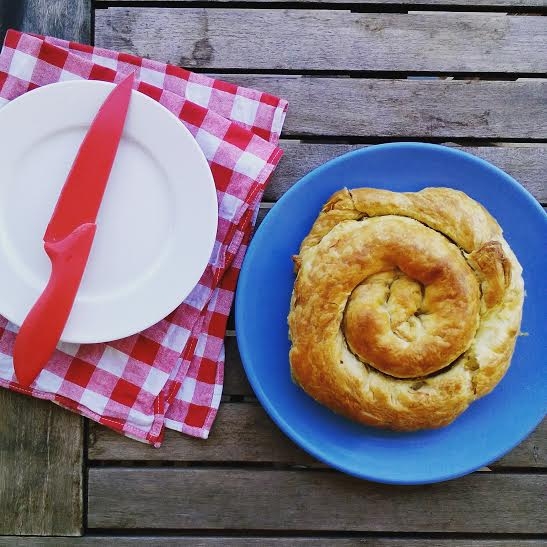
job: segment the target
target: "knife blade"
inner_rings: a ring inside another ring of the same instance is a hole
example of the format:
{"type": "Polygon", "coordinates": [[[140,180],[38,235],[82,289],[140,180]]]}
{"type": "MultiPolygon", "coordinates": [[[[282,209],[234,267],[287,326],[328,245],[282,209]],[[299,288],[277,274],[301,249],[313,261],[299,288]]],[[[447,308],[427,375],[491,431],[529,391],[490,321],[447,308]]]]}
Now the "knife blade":
{"type": "Polygon", "coordinates": [[[51,262],[52,269],[47,285],[24,320],[15,341],[13,356],[16,378],[21,385],[28,387],[34,381],[49,359],[58,344],[74,303],[87,263],[96,230],[96,220],[120,142],[129,106],[135,74],[130,74],[111,91],[99,109],[82,142],[63,187],[43,238],[45,251],[51,262]]]}

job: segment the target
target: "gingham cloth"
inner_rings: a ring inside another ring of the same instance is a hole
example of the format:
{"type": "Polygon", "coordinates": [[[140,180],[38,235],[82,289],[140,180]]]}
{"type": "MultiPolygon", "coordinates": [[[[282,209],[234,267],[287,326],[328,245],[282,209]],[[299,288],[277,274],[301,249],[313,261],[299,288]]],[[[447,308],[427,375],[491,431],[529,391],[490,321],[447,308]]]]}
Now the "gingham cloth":
{"type": "Polygon", "coordinates": [[[286,101],[258,91],[237,86],[155,61],[58,39],[27,34],[9,30],[0,55],[0,106],[31,89],[56,82],[74,79],[91,79],[119,82],[125,74],[136,70],[137,89],[155,99],[177,116],[192,133],[208,160],[215,182],[219,207],[219,225],[213,252],[202,278],[187,299],[168,317],[140,334],[107,344],[77,345],[62,343],[30,389],[18,385],[14,374],[12,353],[17,327],[0,317],[0,386],[52,401],[131,437],[160,446],[165,426],[198,437],[207,438],[220,402],[223,380],[224,352],[223,340],[237,279],[265,186],[282,153],[277,146],[287,107],[286,101]]]}

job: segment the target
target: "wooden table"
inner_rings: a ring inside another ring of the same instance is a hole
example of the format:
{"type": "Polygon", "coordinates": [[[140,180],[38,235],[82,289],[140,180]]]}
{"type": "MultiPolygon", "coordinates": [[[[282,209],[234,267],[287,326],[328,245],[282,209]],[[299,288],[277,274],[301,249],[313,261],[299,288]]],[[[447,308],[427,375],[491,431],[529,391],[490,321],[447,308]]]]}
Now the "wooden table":
{"type": "MultiPolygon", "coordinates": [[[[291,102],[281,146],[287,151],[266,193],[261,218],[284,191],[313,167],[346,151],[369,144],[397,140],[419,140],[459,146],[489,160],[514,176],[541,202],[547,204],[547,0],[252,0],[171,1],[0,0],[0,32],[9,26],[78,40],[166,61],[278,94],[291,102]]],[[[221,409],[210,439],[205,442],[168,432],[164,446],[158,450],[126,439],[51,404],[0,390],[0,535],[0,545],[97,545],[278,546],[321,545],[338,547],[354,545],[429,547],[441,545],[544,546],[547,529],[547,425],[546,421],[516,449],[489,468],[448,483],[419,487],[391,487],[356,480],[324,467],[293,445],[272,423],[254,397],[243,371],[233,330],[227,334],[226,381],[221,409]],[[48,539],[12,536],[54,536],[48,539]]]]}

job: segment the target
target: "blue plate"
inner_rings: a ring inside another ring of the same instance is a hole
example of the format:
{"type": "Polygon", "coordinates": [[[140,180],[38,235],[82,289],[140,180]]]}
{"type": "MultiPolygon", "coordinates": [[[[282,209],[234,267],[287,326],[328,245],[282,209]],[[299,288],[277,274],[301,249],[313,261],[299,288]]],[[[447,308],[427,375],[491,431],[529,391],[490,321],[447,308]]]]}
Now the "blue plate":
{"type": "Polygon", "coordinates": [[[400,484],[430,483],[456,478],[497,460],[528,436],[545,415],[547,404],[545,364],[547,353],[547,333],[545,316],[547,256],[545,251],[547,216],[534,198],[507,174],[488,163],[467,153],[441,146],[418,143],[396,143],[365,148],[334,159],[305,176],[278,201],[257,231],[248,251],[240,277],[236,299],[236,327],[239,346],[246,372],[257,397],[278,426],[299,445],[315,457],[340,470],[358,477],[380,482],[400,484]],[[485,206],[499,221],[509,242],[523,266],[526,291],[522,329],[528,336],[519,337],[510,370],[492,393],[476,402],[453,423],[444,429],[411,433],[398,433],[362,426],[337,415],[315,402],[291,381],[288,357],[289,348],[287,318],[294,277],[291,257],[310,228],[322,205],[330,195],[344,186],[351,188],[366,186],[401,191],[415,191],[427,186],[445,186],[462,190],[485,206]]]}

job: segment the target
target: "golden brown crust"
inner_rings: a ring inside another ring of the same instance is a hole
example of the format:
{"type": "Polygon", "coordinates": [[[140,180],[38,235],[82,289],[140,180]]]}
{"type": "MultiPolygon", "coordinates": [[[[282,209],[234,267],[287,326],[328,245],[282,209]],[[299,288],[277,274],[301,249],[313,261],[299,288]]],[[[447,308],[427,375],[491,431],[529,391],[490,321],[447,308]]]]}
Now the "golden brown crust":
{"type": "Polygon", "coordinates": [[[474,400],[490,391],[500,380],[509,366],[520,324],[524,290],[520,265],[502,235],[500,227],[482,206],[461,192],[444,188],[428,188],[416,193],[400,193],[362,188],[337,192],[324,206],[295,259],[297,273],[288,321],[291,341],[290,359],[292,376],[311,396],[338,412],[363,423],[402,430],[438,427],[448,424],[474,400]]]}

